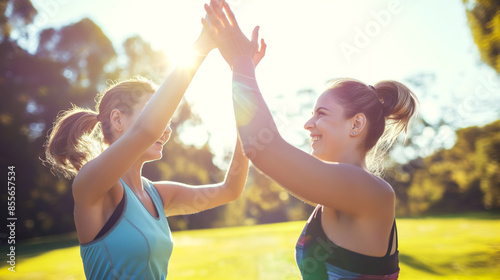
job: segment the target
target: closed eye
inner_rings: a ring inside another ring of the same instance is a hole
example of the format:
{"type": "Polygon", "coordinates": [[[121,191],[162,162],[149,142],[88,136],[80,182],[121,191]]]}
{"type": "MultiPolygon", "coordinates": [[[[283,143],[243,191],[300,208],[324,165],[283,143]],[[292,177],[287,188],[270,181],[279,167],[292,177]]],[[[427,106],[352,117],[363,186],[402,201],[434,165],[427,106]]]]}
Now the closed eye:
{"type": "Polygon", "coordinates": [[[316,109],[315,112],[318,116],[322,116],[326,115],[326,112],[324,111],[330,111],[324,107],[320,107],[316,109]]]}

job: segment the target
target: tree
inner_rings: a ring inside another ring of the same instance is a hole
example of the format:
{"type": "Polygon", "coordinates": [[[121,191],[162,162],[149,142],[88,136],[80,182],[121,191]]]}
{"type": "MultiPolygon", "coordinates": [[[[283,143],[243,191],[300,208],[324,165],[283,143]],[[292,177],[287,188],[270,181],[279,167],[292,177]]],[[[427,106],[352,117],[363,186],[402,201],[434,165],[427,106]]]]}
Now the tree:
{"type": "MultiPolygon", "coordinates": [[[[97,89],[104,88],[106,79],[128,78],[131,74],[115,64],[116,53],[111,43],[102,30],[89,19],[83,19],[73,24],[56,29],[47,29],[40,32],[40,43],[35,54],[28,53],[17,42],[19,36],[33,20],[36,12],[29,1],[2,1],[0,5],[9,7],[3,11],[2,26],[3,37],[0,43],[0,125],[2,131],[0,138],[0,163],[3,170],[7,170],[7,166],[15,166],[16,175],[16,217],[22,217],[16,225],[16,239],[20,240],[31,237],[73,231],[73,201],[71,191],[71,182],[53,176],[40,160],[43,156],[45,137],[59,111],[69,109],[72,103],[85,107],[93,107],[97,89]],[[27,5],[24,9],[20,8],[20,4],[27,5]]],[[[207,145],[199,149],[183,145],[174,134],[168,148],[169,156],[162,162],[147,167],[145,171],[153,177],[175,180],[195,184],[211,183],[219,180],[220,171],[211,161],[213,155],[207,145]]],[[[175,130],[184,124],[195,125],[200,120],[191,113],[189,104],[183,103],[177,113],[172,125],[175,130]]],[[[152,50],[140,56],[132,56],[128,58],[129,65],[124,66],[131,71],[141,71],[137,59],[151,61],[164,58],[163,54],[152,50]]],[[[218,214],[212,212],[212,218],[202,217],[204,224],[210,223],[218,214]]],[[[134,44],[149,45],[138,37],[134,37],[134,44]]],[[[0,199],[6,203],[7,199],[5,188],[0,199]]],[[[135,54],[140,53],[144,49],[136,49],[135,54]]],[[[134,53],[129,48],[128,54],[134,53]]],[[[127,46],[131,45],[129,39],[127,46]]]]}
{"type": "Polygon", "coordinates": [[[457,142],[451,149],[439,151],[423,159],[423,163],[420,169],[416,170],[408,192],[409,196],[409,202],[410,214],[419,214],[427,212],[449,212],[477,210],[500,210],[500,167],[498,160],[500,145],[500,120],[482,127],[468,127],[457,131],[457,142]]]}
{"type": "Polygon", "coordinates": [[[41,32],[39,36],[39,43],[36,54],[39,57],[56,61],[64,66],[62,74],[71,82],[74,88],[74,97],[81,97],[81,99],[74,101],[88,100],[89,96],[95,95],[97,88],[105,83],[106,78],[105,71],[105,67],[116,57],[116,53],[111,42],[97,25],[91,19],[85,18],[78,22],[61,28],[57,30],[52,28],[46,29],[41,32]]]}
{"type": "Polygon", "coordinates": [[[133,36],[126,40],[123,45],[127,58],[127,64],[122,74],[129,76],[141,75],[142,76],[149,77],[154,80],[157,81],[164,79],[169,68],[168,60],[165,54],[161,51],[153,50],[150,44],[138,36],[133,36]]]}
{"type": "Polygon", "coordinates": [[[500,74],[500,1],[496,0],[463,0],[463,2],[466,6],[466,13],[473,38],[479,50],[482,60],[492,67],[500,74]]]}
{"type": "Polygon", "coordinates": [[[0,0],[0,12],[1,10],[0,19],[0,42],[11,41],[16,39],[28,37],[25,27],[31,24],[36,16],[38,12],[33,6],[30,0],[0,0]]]}

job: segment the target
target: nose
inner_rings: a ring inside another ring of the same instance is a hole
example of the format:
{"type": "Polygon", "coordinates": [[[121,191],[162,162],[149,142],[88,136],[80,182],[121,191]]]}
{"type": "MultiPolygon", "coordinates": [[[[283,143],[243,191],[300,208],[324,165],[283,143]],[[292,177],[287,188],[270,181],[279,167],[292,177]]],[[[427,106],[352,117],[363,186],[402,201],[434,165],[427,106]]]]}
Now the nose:
{"type": "Polygon", "coordinates": [[[313,128],[314,128],[315,125],[314,120],[314,116],[312,117],[307,121],[306,122],[304,125],[304,129],[309,130],[313,128]]]}

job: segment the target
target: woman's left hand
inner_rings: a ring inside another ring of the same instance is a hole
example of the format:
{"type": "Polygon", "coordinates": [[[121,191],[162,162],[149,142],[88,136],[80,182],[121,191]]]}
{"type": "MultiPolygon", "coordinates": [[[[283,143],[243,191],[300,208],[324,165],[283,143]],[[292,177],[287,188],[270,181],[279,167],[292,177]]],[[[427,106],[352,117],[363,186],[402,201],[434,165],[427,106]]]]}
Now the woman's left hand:
{"type": "Polygon", "coordinates": [[[265,53],[266,44],[263,44],[260,51],[258,49],[258,33],[259,27],[257,27],[253,30],[252,39],[250,40],[244,35],[240,29],[233,13],[226,2],[223,3],[223,7],[226,13],[222,9],[214,0],[211,0],[210,5],[205,4],[205,8],[208,20],[201,19],[205,29],[209,32],[211,36],[225,60],[232,66],[236,57],[242,56],[250,56],[253,58],[258,57],[253,61],[258,63],[265,53]]]}

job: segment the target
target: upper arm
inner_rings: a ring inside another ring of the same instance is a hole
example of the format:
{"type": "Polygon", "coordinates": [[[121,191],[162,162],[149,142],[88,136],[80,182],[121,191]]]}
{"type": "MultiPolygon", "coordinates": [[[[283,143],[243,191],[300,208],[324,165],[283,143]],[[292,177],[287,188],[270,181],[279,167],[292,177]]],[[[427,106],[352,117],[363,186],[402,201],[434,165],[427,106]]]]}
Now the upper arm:
{"type": "Polygon", "coordinates": [[[91,203],[102,197],[106,192],[110,190],[123,175],[153,143],[153,136],[149,137],[139,128],[135,124],[129,130],[113,143],[98,156],[84,165],[78,173],[73,182],[73,194],[75,199],[75,203],[81,202],[86,203],[91,203]]]}
{"type": "Polygon", "coordinates": [[[286,189],[307,201],[327,206],[335,209],[352,213],[359,213],[371,209],[376,209],[394,198],[394,193],[391,186],[361,168],[353,165],[340,163],[328,163],[320,160],[290,145],[278,135],[265,148],[254,154],[252,161],[254,165],[286,189]]]}
{"type": "Polygon", "coordinates": [[[176,182],[163,181],[154,183],[162,199],[166,216],[170,216],[192,214],[228,203],[236,199],[234,192],[227,191],[224,183],[206,185],[194,186],[176,182]]]}

